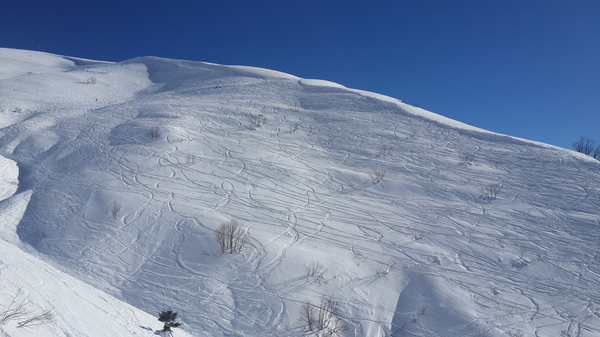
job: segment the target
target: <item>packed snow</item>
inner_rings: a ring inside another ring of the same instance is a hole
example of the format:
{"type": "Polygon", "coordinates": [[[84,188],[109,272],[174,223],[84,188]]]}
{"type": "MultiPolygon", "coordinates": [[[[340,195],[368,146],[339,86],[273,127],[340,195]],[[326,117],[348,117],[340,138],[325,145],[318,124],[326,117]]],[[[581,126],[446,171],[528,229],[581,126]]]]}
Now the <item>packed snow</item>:
{"type": "Polygon", "coordinates": [[[350,88],[323,80],[305,79],[266,69],[147,57],[114,63],[11,49],[0,49],[0,319],[15,300],[26,299],[28,316],[52,314],[39,324],[19,328],[21,318],[1,324],[0,336],[154,336],[163,327],[156,314],[168,308],[178,312],[182,326],[173,329],[174,336],[336,336],[599,336],[600,332],[600,240],[600,162],[572,151],[482,130],[403,103],[397,99],[350,88]],[[218,227],[235,219],[249,239],[239,254],[224,253],[215,237],[218,227]],[[324,309],[330,319],[323,327],[306,318],[324,309]]]}

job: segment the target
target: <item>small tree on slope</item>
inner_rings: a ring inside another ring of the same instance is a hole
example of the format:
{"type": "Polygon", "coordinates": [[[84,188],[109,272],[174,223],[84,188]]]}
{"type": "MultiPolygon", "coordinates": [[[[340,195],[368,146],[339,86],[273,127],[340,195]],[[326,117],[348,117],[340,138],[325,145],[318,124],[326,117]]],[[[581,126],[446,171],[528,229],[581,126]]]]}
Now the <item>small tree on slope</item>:
{"type": "Polygon", "coordinates": [[[167,333],[171,336],[173,335],[173,331],[170,329],[173,328],[178,327],[182,324],[179,322],[177,322],[177,317],[178,313],[171,310],[166,310],[168,311],[160,311],[158,320],[164,323],[163,329],[162,331],[167,333]]]}

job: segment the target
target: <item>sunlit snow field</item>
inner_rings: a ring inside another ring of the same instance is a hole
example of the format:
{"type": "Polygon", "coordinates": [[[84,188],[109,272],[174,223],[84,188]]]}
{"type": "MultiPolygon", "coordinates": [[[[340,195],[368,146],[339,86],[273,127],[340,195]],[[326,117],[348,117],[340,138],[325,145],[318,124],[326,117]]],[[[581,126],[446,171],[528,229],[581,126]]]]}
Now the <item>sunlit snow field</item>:
{"type": "Polygon", "coordinates": [[[0,312],[19,288],[34,298],[32,306],[54,310],[53,322],[24,330],[12,323],[2,326],[1,336],[151,336],[162,327],[155,314],[170,308],[178,312],[183,323],[174,336],[303,336],[311,334],[301,312],[306,303],[318,304],[324,297],[336,302],[338,322],[346,328],[339,336],[596,336],[600,334],[599,290],[600,162],[576,152],[478,129],[380,95],[351,89],[323,80],[308,80],[265,69],[143,57],[115,64],[20,50],[0,49],[0,240],[0,312]],[[214,230],[234,218],[249,235],[248,245],[238,254],[222,253],[214,230]]]}

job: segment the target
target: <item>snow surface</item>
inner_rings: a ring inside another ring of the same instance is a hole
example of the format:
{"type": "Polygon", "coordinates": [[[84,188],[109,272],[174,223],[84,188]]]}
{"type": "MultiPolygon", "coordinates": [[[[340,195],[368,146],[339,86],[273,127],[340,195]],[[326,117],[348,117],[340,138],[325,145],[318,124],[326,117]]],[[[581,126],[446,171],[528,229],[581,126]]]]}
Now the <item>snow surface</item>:
{"type": "Polygon", "coordinates": [[[337,301],[340,319],[349,327],[344,336],[596,336],[600,334],[599,291],[600,162],[569,150],[489,132],[457,122],[384,96],[347,88],[327,81],[302,79],[271,70],[146,57],[113,64],[20,50],[0,49],[0,158],[1,311],[17,293],[31,297],[32,309],[54,311],[54,322],[33,328],[17,328],[15,321],[2,327],[4,336],[152,336],[160,326],[155,313],[170,308],[179,312],[183,325],[175,330],[175,336],[307,336],[300,312],[306,302],[318,303],[324,295],[337,301]],[[252,238],[241,254],[222,254],[213,234],[220,224],[236,218],[252,238]]]}

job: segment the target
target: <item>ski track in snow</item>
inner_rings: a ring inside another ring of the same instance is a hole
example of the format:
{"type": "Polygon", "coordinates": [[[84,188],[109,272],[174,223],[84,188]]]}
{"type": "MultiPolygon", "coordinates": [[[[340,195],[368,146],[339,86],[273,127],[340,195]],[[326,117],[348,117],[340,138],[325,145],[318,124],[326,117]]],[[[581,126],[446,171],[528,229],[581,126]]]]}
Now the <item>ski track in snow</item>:
{"type": "MultiPolygon", "coordinates": [[[[198,336],[302,336],[298,311],[306,300],[317,301],[323,295],[335,297],[349,326],[348,336],[591,336],[600,332],[597,310],[599,282],[598,233],[600,196],[598,164],[563,150],[469,128],[450,127],[417,108],[372,97],[326,83],[264,77],[237,69],[207,64],[149,58],[92,67],[103,71],[93,86],[52,74],[73,91],[52,95],[39,88],[30,108],[24,102],[33,86],[44,81],[31,76],[0,81],[0,91],[14,93],[0,100],[0,112],[12,116],[15,108],[30,116],[0,128],[0,155],[16,161],[24,172],[21,183],[34,194],[18,230],[21,239],[86,281],[150,313],[172,307],[179,311],[188,330],[198,336]],[[213,230],[235,217],[252,237],[247,248],[239,255],[220,254],[213,230]],[[320,263],[325,269],[321,280],[307,275],[311,263],[320,263]],[[114,96],[105,84],[111,80],[128,89],[114,96]],[[501,186],[497,199],[485,198],[485,187],[501,186]],[[265,126],[251,127],[253,115],[266,118],[265,126]],[[456,317],[444,318],[443,304],[457,310],[456,317]],[[114,218],[109,213],[114,201],[123,207],[114,218]],[[432,287],[416,287],[421,277],[432,287]],[[376,171],[384,174],[381,182],[373,181],[376,171]],[[152,138],[148,131],[157,126],[159,134],[152,138]]],[[[87,76],[84,67],[68,76],[87,76]]]]}

